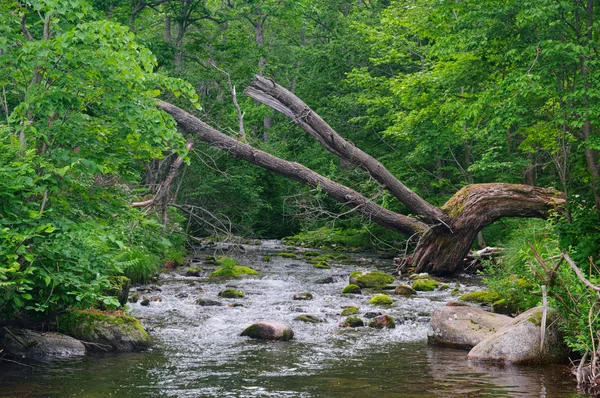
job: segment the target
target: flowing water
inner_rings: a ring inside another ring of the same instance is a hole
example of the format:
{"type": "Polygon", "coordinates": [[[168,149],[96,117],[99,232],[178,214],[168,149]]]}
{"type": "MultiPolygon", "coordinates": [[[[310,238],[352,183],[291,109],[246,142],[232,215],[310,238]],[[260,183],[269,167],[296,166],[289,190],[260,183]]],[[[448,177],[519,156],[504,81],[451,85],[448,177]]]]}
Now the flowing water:
{"type": "Polygon", "coordinates": [[[374,307],[367,303],[373,292],[364,290],[362,295],[340,295],[351,271],[389,268],[389,261],[352,254],[354,260],[341,265],[331,261],[332,269],[317,269],[302,260],[273,256],[287,248],[277,241],[264,241],[259,245],[222,245],[197,253],[198,264],[203,270],[201,277],[187,277],[175,272],[161,275],[159,283],[136,288],[141,297],[150,299],[150,306],[142,306],[140,301],[130,304],[132,315],[140,317],[154,339],[153,349],[142,353],[89,355],[81,358],[29,364],[31,368],[0,362],[0,397],[271,397],[576,397],[574,380],[566,367],[504,367],[467,361],[465,351],[428,346],[426,341],[431,311],[452,299],[450,293],[455,287],[467,292],[478,289],[478,281],[473,278],[449,281],[450,289],[419,294],[410,298],[395,296],[393,306],[388,309],[374,307]],[[214,254],[225,254],[260,271],[260,275],[227,281],[210,280],[205,276],[216,267],[204,264],[201,259],[214,254]],[[287,342],[261,342],[239,336],[242,330],[254,322],[262,320],[282,321],[291,325],[295,334],[294,340],[287,342]],[[396,321],[396,329],[342,328],[341,308],[355,304],[366,321],[366,312],[380,312],[392,315],[396,321]],[[217,293],[230,286],[246,293],[243,299],[220,299],[217,293]],[[296,321],[295,317],[303,313],[315,315],[323,321],[315,324],[296,321]],[[221,302],[221,306],[202,306],[195,304],[198,297],[221,302]],[[310,291],[314,298],[309,301],[292,300],[293,295],[310,291]],[[272,255],[270,262],[261,261],[263,255],[272,255]]]}

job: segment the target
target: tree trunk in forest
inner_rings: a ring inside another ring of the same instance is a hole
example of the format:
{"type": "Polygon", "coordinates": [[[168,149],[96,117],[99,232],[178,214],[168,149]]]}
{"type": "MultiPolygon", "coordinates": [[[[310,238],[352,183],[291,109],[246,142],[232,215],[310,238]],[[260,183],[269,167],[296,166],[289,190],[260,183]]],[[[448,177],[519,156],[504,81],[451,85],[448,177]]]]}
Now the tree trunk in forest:
{"type": "Polygon", "coordinates": [[[471,184],[460,190],[441,208],[431,205],[399,181],[379,162],[344,139],[304,103],[289,91],[269,80],[258,76],[246,93],[253,98],[288,116],[321,143],[323,147],[344,160],[364,169],[397,199],[407,207],[414,216],[406,216],[381,207],[356,191],[335,182],[297,163],[281,159],[243,143],[207,125],[194,116],[171,104],[159,101],[157,106],[172,116],[183,131],[231,154],[280,175],[318,188],[335,200],[351,208],[381,226],[412,237],[420,237],[413,255],[406,258],[406,263],[421,272],[428,272],[438,275],[447,275],[460,271],[460,266],[478,233],[486,226],[504,217],[547,217],[550,211],[565,203],[565,195],[555,190],[523,185],[497,183],[491,184],[471,184]]]}

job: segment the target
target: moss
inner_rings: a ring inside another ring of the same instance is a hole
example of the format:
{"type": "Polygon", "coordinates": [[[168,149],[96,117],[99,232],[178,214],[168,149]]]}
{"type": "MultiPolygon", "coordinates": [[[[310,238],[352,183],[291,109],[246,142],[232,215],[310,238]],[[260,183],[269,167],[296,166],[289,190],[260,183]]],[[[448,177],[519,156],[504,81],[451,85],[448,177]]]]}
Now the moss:
{"type": "Polygon", "coordinates": [[[500,298],[498,294],[487,290],[477,291],[465,294],[459,297],[459,300],[476,303],[487,303],[491,304],[499,300],[500,298]]]}
{"type": "Polygon", "coordinates": [[[359,308],[354,306],[349,306],[351,307],[344,308],[341,313],[342,316],[348,316],[357,314],[359,312],[359,308]]]}
{"type": "Polygon", "coordinates": [[[452,290],[450,294],[452,295],[450,296],[456,296],[461,294],[463,292],[458,288],[456,288],[452,290]]]}
{"type": "Polygon", "coordinates": [[[139,320],[131,316],[126,315],[121,311],[104,312],[95,310],[74,310],[60,315],[57,319],[57,327],[59,332],[87,342],[91,342],[110,347],[114,350],[121,351],[129,351],[135,349],[141,349],[149,346],[149,338],[148,334],[141,324],[139,320]]]}
{"type": "Polygon", "coordinates": [[[236,278],[242,275],[255,275],[259,273],[250,267],[242,266],[234,266],[232,267],[223,267],[218,269],[214,271],[209,275],[212,277],[232,277],[236,278]]]}
{"type": "Polygon", "coordinates": [[[414,290],[419,291],[432,291],[436,289],[439,285],[440,284],[436,281],[432,279],[428,278],[425,278],[421,279],[414,280],[412,286],[414,290]]]}
{"type": "Polygon", "coordinates": [[[350,316],[348,317],[347,317],[344,323],[344,326],[349,327],[354,327],[352,328],[359,327],[363,327],[364,325],[364,323],[362,319],[356,316],[350,316]]]}
{"type": "Polygon", "coordinates": [[[316,323],[320,322],[319,318],[317,316],[313,315],[305,314],[303,314],[296,317],[295,320],[301,321],[309,323],[316,323]]]}
{"type": "Polygon", "coordinates": [[[217,258],[214,256],[209,256],[205,258],[204,263],[209,264],[217,264],[217,258]]]}
{"type": "Polygon", "coordinates": [[[323,269],[330,269],[331,267],[327,262],[323,261],[320,261],[314,264],[313,265],[314,268],[323,269]]]}
{"type": "Polygon", "coordinates": [[[355,284],[350,284],[346,286],[342,291],[343,294],[360,294],[361,292],[361,290],[359,286],[355,284]]]}
{"type": "Polygon", "coordinates": [[[442,210],[452,218],[455,218],[461,215],[464,210],[465,202],[468,199],[471,187],[472,186],[467,185],[452,196],[441,208],[442,210]]]}
{"type": "Polygon", "coordinates": [[[443,285],[439,286],[439,290],[447,290],[451,288],[450,285],[446,284],[441,284],[443,285]]]}
{"type": "Polygon", "coordinates": [[[305,257],[316,257],[321,255],[321,253],[317,251],[306,251],[302,253],[305,257]]]}
{"type": "Polygon", "coordinates": [[[406,296],[412,295],[416,295],[417,293],[411,286],[405,285],[399,285],[394,289],[394,294],[406,296]]]}
{"type": "Polygon", "coordinates": [[[354,273],[350,275],[350,283],[353,283],[361,287],[381,287],[389,284],[394,282],[395,278],[391,275],[380,272],[374,272],[362,273],[354,273]]]}
{"type": "Polygon", "coordinates": [[[228,288],[218,293],[218,296],[224,298],[242,298],[244,297],[244,293],[238,290],[236,290],[232,288],[228,288]]]}
{"type": "Polygon", "coordinates": [[[262,257],[261,260],[263,262],[270,262],[271,260],[271,256],[266,255],[262,257]]]}
{"type": "Polygon", "coordinates": [[[532,314],[528,319],[530,322],[537,326],[541,326],[542,320],[542,312],[541,310],[532,314]]]}
{"type": "Polygon", "coordinates": [[[370,304],[378,306],[389,306],[393,304],[393,299],[386,295],[374,295],[369,301],[370,304]]]}
{"type": "Polygon", "coordinates": [[[252,325],[248,327],[241,333],[240,337],[241,336],[247,336],[251,338],[256,339],[260,337],[260,328],[256,325],[252,325]]]}
{"type": "Polygon", "coordinates": [[[185,276],[193,276],[197,277],[201,275],[200,274],[202,270],[200,267],[196,266],[192,266],[192,267],[187,268],[185,276]]]}
{"type": "Polygon", "coordinates": [[[283,258],[296,258],[298,257],[297,254],[289,252],[280,252],[276,255],[283,258]]]}

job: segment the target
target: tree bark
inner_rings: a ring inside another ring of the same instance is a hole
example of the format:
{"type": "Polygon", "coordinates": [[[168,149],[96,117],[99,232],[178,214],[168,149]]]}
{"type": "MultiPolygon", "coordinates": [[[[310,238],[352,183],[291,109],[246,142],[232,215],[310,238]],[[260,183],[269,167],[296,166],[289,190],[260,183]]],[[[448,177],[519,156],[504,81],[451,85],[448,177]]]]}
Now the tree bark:
{"type": "Polygon", "coordinates": [[[504,217],[548,217],[550,211],[565,204],[565,195],[555,190],[523,185],[497,183],[491,184],[470,184],[459,191],[441,208],[431,205],[395,178],[382,164],[341,137],[313,111],[289,91],[269,80],[258,77],[246,93],[259,101],[287,115],[321,143],[327,149],[344,160],[362,167],[386,188],[416,216],[410,217],[382,208],[358,192],[337,183],[297,163],[283,160],[245,144],[212,128],[194,116],[173,105],[159,101],[157,106],[172,116],[183,131],[249,162],[288,178],[319,188],[332,198],[359,212],[381,226],[409,236],[419,236],[419,241],[412,256],[406,258],[406,263],[419,271],[440,275],[452,274],[458,271],[477,235],[484,227],[504,217]]]}

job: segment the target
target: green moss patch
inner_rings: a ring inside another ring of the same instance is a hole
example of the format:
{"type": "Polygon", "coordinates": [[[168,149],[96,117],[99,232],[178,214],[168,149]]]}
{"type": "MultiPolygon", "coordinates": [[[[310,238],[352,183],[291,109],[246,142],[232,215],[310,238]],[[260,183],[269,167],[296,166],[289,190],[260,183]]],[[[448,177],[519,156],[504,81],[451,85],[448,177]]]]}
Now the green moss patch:
{"type": "Polygon", "coordinates": [[[297,254],[289,252],[280,252],[276,255],[283,258],[296,258],[298,257],[297,254]]]}
{"type": "Polygon", "coordinates": [[[350,316],[349,318],[348,316],[344,322],[343,326],[356,328],[354,327],[363,327],[364,323],[362,319],[356,316],[350,316]]]}
{"type": "Polygon", "coordinates": [[[242,298],[244,297],[244,293],[238,290],[236,290],[232,288],[227,288],[219,293],[218,296],[224,298],[242,298]]]}
{"type": "Polygon", "coordinates": [[[487,303],[491,304],[501,299],[501,298],[497,293],[491,292],[487,290],[477,291],[465,294],[459,297],[459,300],[476,303],[487,303]]]}
{"type": "Polygon", "coordinates": [[[369,288],[379,288],[385,286],[394,282],[395,278],[391,275],[380,272],[369,272],[365,273],[357,272],[350,275],[350,283],[356,284],[360,287],[369,288]]]}
{"type": "Polygon", "coordinates": [[[381,306],[389,306],[393,304],[393,299],[386,295],[374,295],[369,301],[370,305],[381,306]]]}
{"type": "Polygon", "coordinates": [[[359,294],[361,293],[361,289],[358,285],[354,284],[350,284],[346,286],[342,291],[343,294],[359,294]]]}
{"type": "Polygon", "coordinates": [[[349,306],[351,307],[344,308],[341,313],[342,316],[348,316],[357,314],[360,311],[358,307],[353,306],[349,306]]]}
{"type": "Polygon", "coordinates": [[[259,273],[250,267],[242,266],[234,266],[232,267],[223,267],[218,269],[214,271],[209,275],[212,277],[231,277],[236,278],[242,275],[255,275],[259,273]]]}
{"type": "Polygon", "coordinates": [[[323,269],[329,269],[332,267],[325,261],[320,261],[314,264],[313,265],[314,268],[323,269]]]}
{"type": "Polygon", "coordinates": [[[414,290],[419,291],[432,291],[436,289],[439,285],[440,284],[436,281],[432,279],[428,278],[423,278],[421,279],[417,279],[413,281],[412,286],[414,290]]]}

